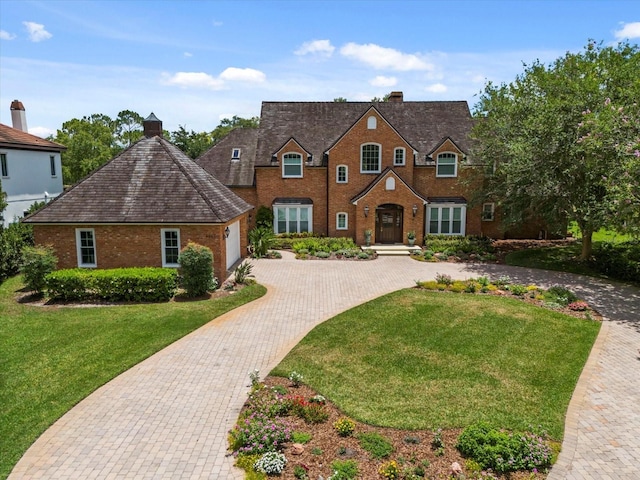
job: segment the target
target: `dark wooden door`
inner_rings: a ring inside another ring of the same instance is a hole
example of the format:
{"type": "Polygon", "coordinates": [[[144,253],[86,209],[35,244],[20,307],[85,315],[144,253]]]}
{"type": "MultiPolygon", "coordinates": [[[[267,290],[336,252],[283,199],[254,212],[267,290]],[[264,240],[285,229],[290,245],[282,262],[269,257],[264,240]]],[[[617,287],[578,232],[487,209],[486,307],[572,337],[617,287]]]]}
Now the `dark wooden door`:
{"type": "Polygon", "coordinates": [[[402,243],[402,211],[398,209],[379,209],[377,212],[377,229],[376,242],[385,244],[394,243],[402,243]]]}

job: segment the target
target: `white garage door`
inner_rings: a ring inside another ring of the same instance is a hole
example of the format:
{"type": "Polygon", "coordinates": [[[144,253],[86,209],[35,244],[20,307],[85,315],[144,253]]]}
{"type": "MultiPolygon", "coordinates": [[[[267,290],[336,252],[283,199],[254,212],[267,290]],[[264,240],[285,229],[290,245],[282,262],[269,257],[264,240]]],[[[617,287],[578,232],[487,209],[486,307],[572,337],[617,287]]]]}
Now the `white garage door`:
{"type": "Polygon", "coordinates": [[[240,225],[239,221],[229,225],[230,232],[228,238],[226,238],[226,268],[227,270],[231,268],[235,262],[239,260],[241,256],[240,241],[240,225]]]}

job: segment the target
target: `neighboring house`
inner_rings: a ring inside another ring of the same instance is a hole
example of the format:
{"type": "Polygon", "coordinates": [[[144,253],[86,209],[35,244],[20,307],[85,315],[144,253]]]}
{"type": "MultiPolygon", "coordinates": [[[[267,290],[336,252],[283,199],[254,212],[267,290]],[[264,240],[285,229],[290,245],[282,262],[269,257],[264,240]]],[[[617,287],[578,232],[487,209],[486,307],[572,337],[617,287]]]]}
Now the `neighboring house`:
{"type": "Polygon", "coordinates": [[[24,216],[26,211],[36,202],[47,202],[59,195],[63,190],[63,184],[61,162],[61,153],[66,147],[28,133],[24,105],[15,99],[11,105],[12,127],[0,123],[0,179],[2,190],[6,195],[7,207],[4,212],[0,212],[5,227],[18,218],[24,216]]]}
{"type": "Polygon", "coordinates": [[[69,189],[41,210],[23,219],[25,223],[33,225],[36,244],[52,244],[59,260],[58,268],[86,267],[91,268],[112,268],[137,266],[178,267],[178,253],[190,241],[209,247],[213,251],[215,276],[226,279],[226,273],[247,251],[248,213],[253,207],[239,197],[200,167],[175,146],[162,138],[162,124],[152,113],[144,122],[145,137],[69,189]]]}
{"type": "Polygon", "coordinates": [[[263,102],[259,129],[236,129],[195,161],[240,196],[257,207],[264,205],[274,210],[274,233],[314,231],[320,235],[353,237],[360,244],[365,243],[365,230],[372,230],[374,243],[407,243],[407,232],[415,231],[418,243],[428,234],[459,235],[486,235],[494,238],[539,236],[540,225],[530,223],[517,232],[502,233],[493,201],[487,198],[472,202],[477,188],[487,172],[487,166],[476,162],[470,155],[471,146],[469,134],[474,122],[466,102],[404,102],[402,92],[392,92],[388,102],[263,102]]]}

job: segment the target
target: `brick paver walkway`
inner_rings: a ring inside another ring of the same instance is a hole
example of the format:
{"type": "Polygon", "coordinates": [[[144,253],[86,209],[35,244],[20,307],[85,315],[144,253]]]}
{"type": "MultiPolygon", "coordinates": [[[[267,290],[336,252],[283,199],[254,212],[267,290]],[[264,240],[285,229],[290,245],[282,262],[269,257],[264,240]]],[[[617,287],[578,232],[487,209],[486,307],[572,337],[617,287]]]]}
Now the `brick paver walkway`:
{"type": "Polygon", "coordinates": [[[216,319],[114,379],[74,407],[39,438],[15,467],[9,479],[228,479],[243,478],[226,455],[226,432],[233,426],[248,391],[248,372],[256,368],[266,375],[313,326],[353,306],[398,289],[415,285],[414,281],[432,279],[437,272],[450,274],[455,278],[507,274],[520,283],[534,282],[544,286],[559,283],[569,285],[610,319],[605,323],[570,405],[562,454],[548,479],[640,479],[640,380],[637,349],[640,345],[640,297],[636,289],[563,274],[506,267],[420,263],[407,258],[383,257],[371,262],[296,261],[286,252],[283,260],[254,261],[256,278],[269,289],[265,297],[216,319]]]}

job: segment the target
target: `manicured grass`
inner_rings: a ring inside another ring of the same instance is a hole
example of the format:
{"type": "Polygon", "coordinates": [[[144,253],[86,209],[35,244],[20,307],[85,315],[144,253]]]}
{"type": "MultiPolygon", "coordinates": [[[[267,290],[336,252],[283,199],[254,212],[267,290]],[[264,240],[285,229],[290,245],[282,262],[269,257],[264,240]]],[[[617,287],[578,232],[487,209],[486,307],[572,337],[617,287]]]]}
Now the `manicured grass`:
{"type": "MultiPolygon", "coordinates": [[[[622,234],[612,230],[602,228],[593,234],[592,239],[593,242],[608,242],[619,243],[631,240],[631,236],[626,234],[622,234]]],[[[582,237],[581,233],[576,223],[572,222],[569,226],[568,231],[572,233],[575,238],[579,239],[583,238],[582,237]]]]}
{"type": "Polygon", "coordinates": [[[510,265],[556,271],[560,271],[590,276],[596,277],[601,276],[588,262],[583,262],[578,260],[581,252],[581,244],[577,243],[570,245],[555,247],[524,249],[509,253],[505,258],[505,262],[510,265]]]}
{"type": "Polygon", "coordinates": [[[490,296],[428,292],[416,288],[393,293],[354,308],[316,327],[285,358],[271,374],[285,376],[293,371],[302,373],[307,384],[336,403],[347,415],[370,424],[406,429],[428,429],[464,427],[480,419],[499,427],[524,431],[531,425],[544,427],[553,439],[561,440],[563,434],[565,413],[574,388],[600,327],[600,323],[577,319],[516,300],[490,296]]]}
{"type": "Polygon", "coordinates": [[[22,285],[20,277],[13,277],[0,286],[0,478],[6,477],[24,452],[43,431],[78,402],[109,380],[178,339],[226,312],[265,294],[264,287],[257,285],[247,287],[235,294],[216,300],[210,300],[93,308],[37,307],[17,304],[13,298],[22,285]]]}

